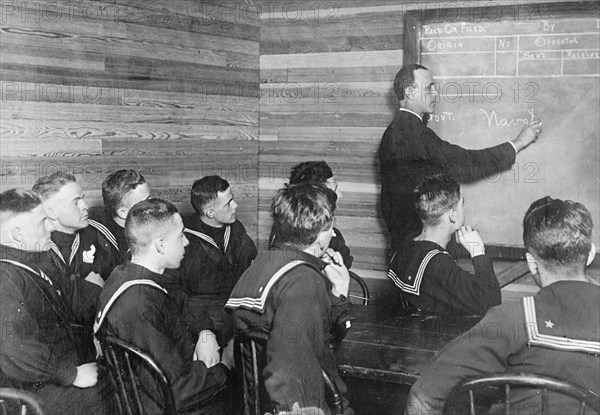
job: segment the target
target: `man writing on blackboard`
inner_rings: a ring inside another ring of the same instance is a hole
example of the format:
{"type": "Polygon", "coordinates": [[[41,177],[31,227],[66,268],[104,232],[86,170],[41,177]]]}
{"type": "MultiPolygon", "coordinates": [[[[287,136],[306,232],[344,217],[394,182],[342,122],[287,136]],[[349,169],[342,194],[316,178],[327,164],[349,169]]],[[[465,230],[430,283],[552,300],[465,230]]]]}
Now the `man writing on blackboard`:
{"type": "Polygon", "coordinates": [[[418,64],[410,64],[402,68],[397,74],[394,81],[394,90],[400,103],[400,108],[394,120],[385,131],[379,149],[379,156],[381,172],[381,206],[382,214],[391,234],[393,250],[408,234],[421,231],[421,223],[414,208],[412,195],[414,188],[428,176],[436,174],[443,174],[453,178],[462,183],[474,182],[487,176],[509,169],[515,161],[517,153],[536,140],[542,131],[542,121],[534,120],[527,124],[514,140],[492,147],[480,150],[468,150],[443,140],[432,130],[426,126],[427,116],[434,112],[438,94],[432,75],[426,67],[418,64]]]}

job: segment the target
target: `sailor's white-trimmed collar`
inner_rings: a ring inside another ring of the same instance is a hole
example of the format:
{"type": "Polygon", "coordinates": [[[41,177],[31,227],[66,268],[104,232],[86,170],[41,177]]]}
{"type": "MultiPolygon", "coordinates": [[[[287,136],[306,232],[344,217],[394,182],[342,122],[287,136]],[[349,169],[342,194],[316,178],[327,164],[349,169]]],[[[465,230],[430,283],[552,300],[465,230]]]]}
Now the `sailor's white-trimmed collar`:
{"type": "Polygon", "coordinates": [[[422,117],[416,113],[412,111],[405,108],[399,108],[400,111],[405,111],[415,115],[416,116],[422,121],[423,121],[422,117]]]}

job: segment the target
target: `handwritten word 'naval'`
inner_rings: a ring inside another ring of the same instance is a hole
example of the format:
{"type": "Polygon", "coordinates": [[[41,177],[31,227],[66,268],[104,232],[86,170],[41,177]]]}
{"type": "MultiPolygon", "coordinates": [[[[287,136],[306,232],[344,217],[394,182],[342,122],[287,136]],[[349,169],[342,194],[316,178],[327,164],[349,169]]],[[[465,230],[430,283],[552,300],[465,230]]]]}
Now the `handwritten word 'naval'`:
{"type": "Polygon", "coordinates": [[[530,114],[530,118],[499,118],[494,109],[489,112],[484,109],[480,108],[480,109],[485,115],[488,123],[488,127],[506,127],[515,126],[521,123],[524,124],[528,124],[536,118],[534,114],[533,108],[526,111],[530,114]]]}

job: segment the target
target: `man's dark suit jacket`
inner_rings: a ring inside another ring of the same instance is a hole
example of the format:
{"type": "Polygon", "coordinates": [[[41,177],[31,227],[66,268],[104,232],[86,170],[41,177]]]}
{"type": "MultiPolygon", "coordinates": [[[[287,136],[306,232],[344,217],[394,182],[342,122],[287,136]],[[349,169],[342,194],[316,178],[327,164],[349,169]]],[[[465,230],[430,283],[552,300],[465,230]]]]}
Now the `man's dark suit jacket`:
{"type": "Polygon", "coordinates": [[[444,141],[422,122],[418,116],[408,111],[400,110],[393,121],[385,131],[379,148],[379,154],[381,177],[381,211],[392,237],[392,247],[396,247],[407,234],[420,231],[421,225],[413,204],[413,190],[428,176],[441,173],[449,176],[461,183],[474,182],[487,176],[510,168],[515,161],[516,155],[515,148],[508,142],[482,150],[468,150],[444,141]]]}

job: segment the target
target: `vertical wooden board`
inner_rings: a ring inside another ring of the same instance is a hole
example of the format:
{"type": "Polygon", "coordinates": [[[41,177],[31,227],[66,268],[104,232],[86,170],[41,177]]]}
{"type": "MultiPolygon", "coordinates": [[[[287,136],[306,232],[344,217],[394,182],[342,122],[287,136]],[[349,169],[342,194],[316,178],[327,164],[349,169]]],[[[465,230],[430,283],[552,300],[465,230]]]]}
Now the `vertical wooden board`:
{"type": "Polygon", "coordinates": [[[406,65],[412,63],[420,63],[420,34],[421,27],[420,23],[416,17],[410,14],[405,14],[404,21],[404,35],[403,58],[403,64],[406,65]]]}

